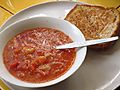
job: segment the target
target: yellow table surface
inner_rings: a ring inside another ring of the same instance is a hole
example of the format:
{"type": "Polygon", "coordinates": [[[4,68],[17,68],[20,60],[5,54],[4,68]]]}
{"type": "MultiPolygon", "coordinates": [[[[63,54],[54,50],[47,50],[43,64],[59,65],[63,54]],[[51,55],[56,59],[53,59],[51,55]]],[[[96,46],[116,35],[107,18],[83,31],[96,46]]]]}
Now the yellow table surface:
{"type": "MultiPolygon", "coordinates": [[[[1,6],[5,8],[11,12],[15,14],[17,12],[29,6],[43,2],[50,1],[56,1],[54,0],[0,0],[0,6],[1,6]]],[[[87,3],[100,5],[108,7],[118,7],[116,6],[120,5],[120,0],[74,0],[72,1],[77,1],[86,2],[87,3]]],[[[13,15],[2,8],[0,7],[0,25],[4,24],[2,23],[4,22],[11,16],[13,15]]],[[[1,79],[0,81],[0,89],[3,90],[10,90],[2,81],[1,79]]],[[[120,8],[119,9],[120,11],[120,8]]]]}

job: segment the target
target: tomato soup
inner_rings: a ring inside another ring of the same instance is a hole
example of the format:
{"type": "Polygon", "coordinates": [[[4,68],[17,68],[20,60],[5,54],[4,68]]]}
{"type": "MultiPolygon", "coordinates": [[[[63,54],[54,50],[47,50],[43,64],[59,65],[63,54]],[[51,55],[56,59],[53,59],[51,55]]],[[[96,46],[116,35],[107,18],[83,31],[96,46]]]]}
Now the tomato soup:
{"type": "Polygon", "coordinates": [[[72,40],[67,35],[60,31],[55,29],[49,28],[34,28],[25,31],[17,35],[10,40],[9,41],[6,45],[4,49],[3,55],[4,63],[10,73],[15,77],[23,81],[29,82],[36,83],[46,82],[57,78],[64,74],[71,66],[74,62],[76,54],[76,53],[75,49],[69,49],[59,50],[55,49],[55,46],[63,44],[72,42],[72,40]]]}

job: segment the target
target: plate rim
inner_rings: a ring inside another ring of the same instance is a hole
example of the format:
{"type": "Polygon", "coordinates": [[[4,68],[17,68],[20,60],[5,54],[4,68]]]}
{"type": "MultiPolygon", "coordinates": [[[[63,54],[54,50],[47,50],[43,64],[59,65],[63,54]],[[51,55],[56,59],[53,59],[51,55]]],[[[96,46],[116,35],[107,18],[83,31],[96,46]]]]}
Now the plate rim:
{"type": "Polygon", "coordinates": [[[68,1],[45,1],[47,2],[37,3],[39,4],[34,4],[23,9],[22,9],[16,13],[13,14],[15,15],[11,15],[0,27],[0,32],[4,29],[5,29],[4,27],[2,30],[2,26],[3,28],[5,24],[9,21],[15,16],[20,13],[27,10],[27,9],[37,6],[44,4],[55,3],[60,3],[58,2],[65,3],[63,2],[68,3],[83,3],[85,2],[80,2],[68,1]]]}

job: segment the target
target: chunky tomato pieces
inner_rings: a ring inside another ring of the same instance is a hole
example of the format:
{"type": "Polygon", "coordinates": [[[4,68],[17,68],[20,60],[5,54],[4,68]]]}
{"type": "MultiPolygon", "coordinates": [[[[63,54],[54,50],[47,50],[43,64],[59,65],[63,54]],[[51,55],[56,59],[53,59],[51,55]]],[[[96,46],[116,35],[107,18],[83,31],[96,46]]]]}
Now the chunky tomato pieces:
{"type": "Polygon", "coordinates": [[[54,47],[58,45],[59,45],[72,42],[72,40],[66,35],[64,33],[54,29],[48,28],[33,28],[17,35],[9,41],[6,45],[4,49],[3,58],[4,58],[4,62],[8,70],[12,75],[21,80],[29,82],[37,83],[44,82],[55,79],[60,76],[62,75],[70,68],[74,61],[76,52],[75,49],[56,50],[54,47]]]}

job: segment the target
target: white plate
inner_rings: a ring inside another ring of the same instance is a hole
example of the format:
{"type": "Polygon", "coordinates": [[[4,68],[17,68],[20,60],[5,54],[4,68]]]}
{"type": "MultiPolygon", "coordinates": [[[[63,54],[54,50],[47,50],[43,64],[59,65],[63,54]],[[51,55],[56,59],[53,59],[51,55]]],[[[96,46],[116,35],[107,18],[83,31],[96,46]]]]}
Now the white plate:
{"type": "MultiPolygon", "coordinates": [[[[60,83],[50,87],[42,88],[40,90],[65,90],[63,89],[70,90],[107,90],[112,90],[119,84],[113,84],[114,80],[119,76],[120,70],[120,58],[119,60],[120,54],[120,39],[116,44],[115,46],[110,49],[106,51],[100,52],[101,51],[96,51],[88,50],[88,53],[86,58],[83,64],[82,65],[76,73],[66,80],[60,83]]],[[[18,20],[31,17],[40,16],[48,16],[55,17],[63,19],[68,12],[74,7],[76,3],[74,2],[66,2],[60,1],[62,2],[52,2],[36,5],[26,9],[18,13],[12,17],[5,23],[4,24],[1,28],[2,29],[6,27],[12,23],[18,20]]],[[[12,85],[8,83],[13,89],[18,90],[38,90],[40,89],[33,89],[18,87],[19,86],[12,85]]],[[[78,2],[80,3],[78,4],[84,4],[82,3],[78,2]]]]}

